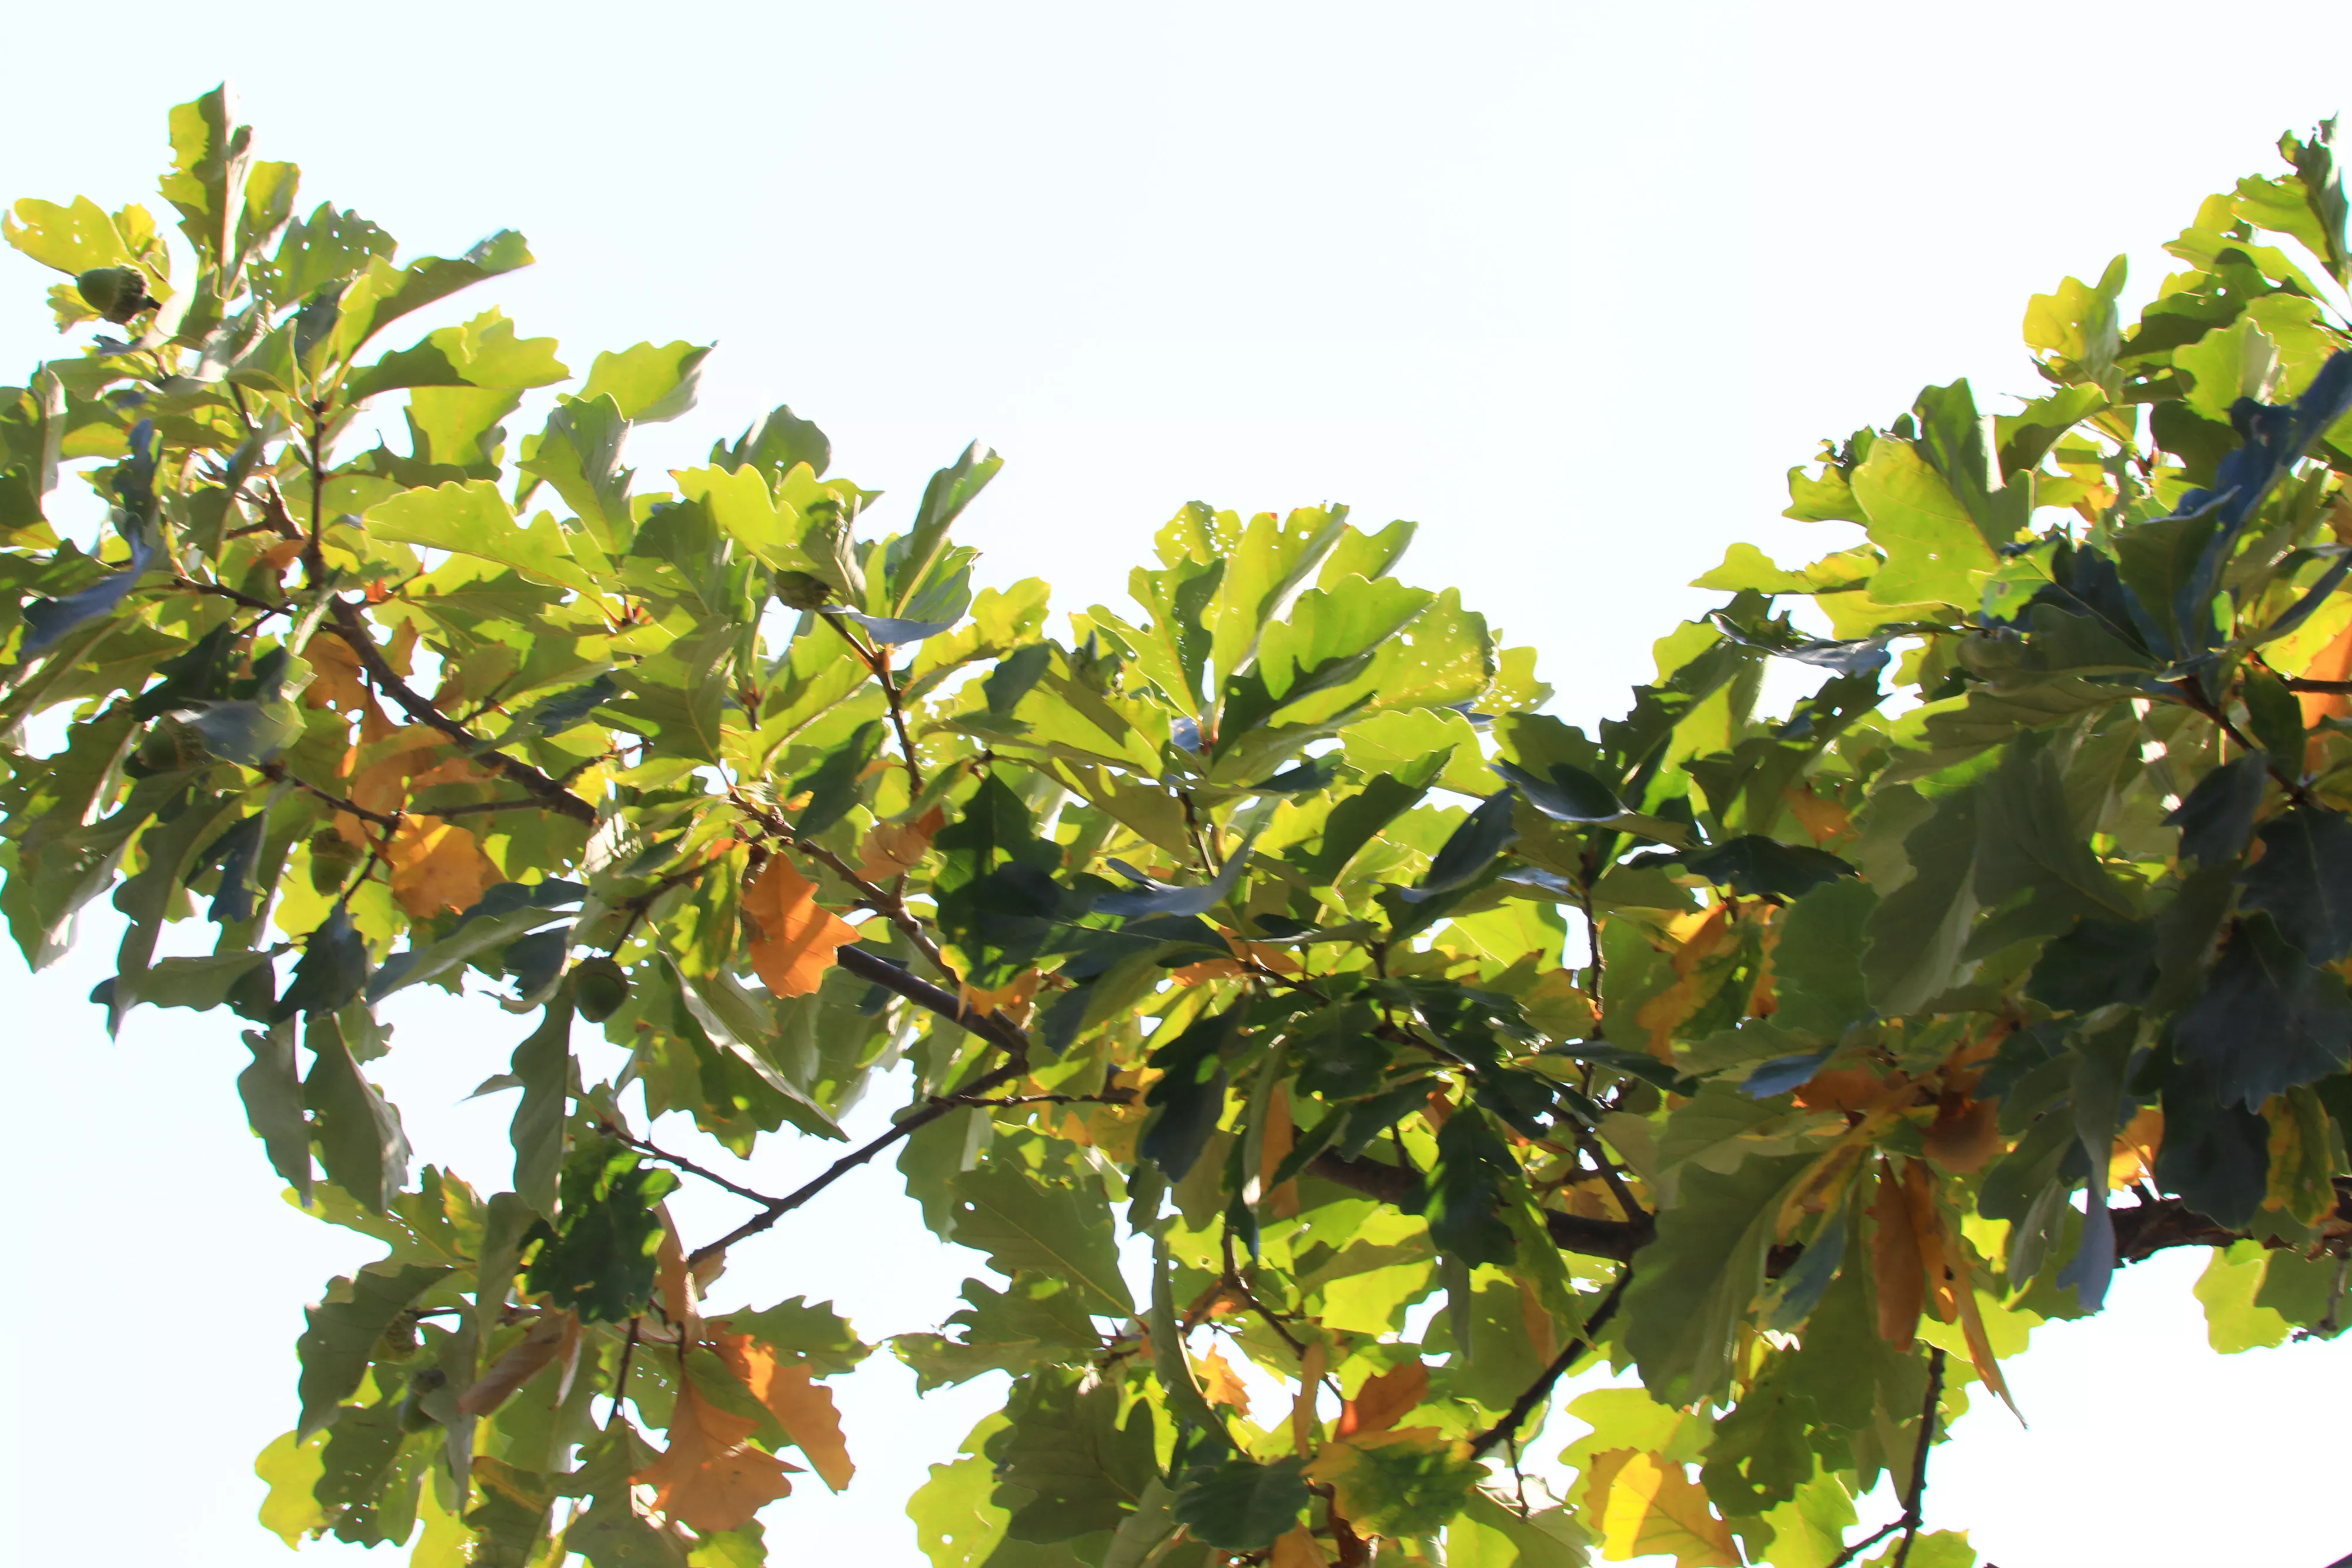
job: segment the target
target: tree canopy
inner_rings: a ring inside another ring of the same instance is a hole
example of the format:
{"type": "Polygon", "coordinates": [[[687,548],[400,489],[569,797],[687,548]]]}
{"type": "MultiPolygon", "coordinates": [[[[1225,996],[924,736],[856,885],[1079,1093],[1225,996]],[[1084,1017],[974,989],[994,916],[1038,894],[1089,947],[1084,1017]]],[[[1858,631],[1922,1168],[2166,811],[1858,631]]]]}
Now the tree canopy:
{"type": "Polygon", "coordinates": [[[848,1486],[856,1466],[830,1388],[886,1343],[928,1389],[1003,1372],[1010,1392],[908,1505],[936,1568],[1522,1562],[1535,1568],[1656,1552],[1708,1564],[1972,1563],[1964,1534],[1921,1529],[1930,1450],[2041,1322],[2097,1312],[2116,1269],[2170,1247],[2211,1250],[2200,1294],[2220,1349],[2340,1332],[2352,1236],[2352,419],[2347,202],[2327,126],[2197,209],[2154,302],[2126,323],[2123,260],[2028,304],[2038,395],[1992,413],[1958,381],[1790,472],[1790,517],[1828,526],[1838,549],[1791,569],[1743,544],[1697,583],[1725,601],[1657,641],[1655,678],[1589,731],[1549,714],[1533,649],[1505,646],[1459,592],[1397,576],[1415,525],[1360,528],[1339,506],[1252,517],[1188,504],[1157,534],[1123,606],[1050,607],[1045,581],[982,587],[955,525],[1001,463],[975,445],[934,475],[894,535],[814,423],[780,405],[662,486],[624,465],[630,430],[688,410],[707,346],[639,343],[573,371],[494,308],[401,346],[400,319],[530,262],[520,235],[404,262],[382,228],[299,191],[216,91],[171,112],[166,235],[145,207],[18,201],[5,237],[62,277],[48,303],[82,345],[0,395],[1,914],[37,969],[108,894],[126,931],[100,1008],[226,1009],[250,1025],[238,1090],[264,1158],[310,1211],[387,1249],[308,1308],[292,1428],[258,1458],[279,1534],[406,1544],[412,1563],[746,1568],[791,1541],[793,1485],[848,1486]],[[805,1295],[723,1311],[726,1263],[869,1160],[893,1160],[931,1233],[987,1256],[947,1323],[853,1324],[805,1295]],[[513,1094],[512,1171],[421,1169],[369,1066],[400,1047],[381,1010],[418,985],[475,998],[487,1091],[513,1094]],[[673,1112],[739,1155],[766,1137],[847,1144],[842,1117],[876,1088],[907,1103],[798,1191],[766,1194],[649,1135],[673,1112]],[[1639,1381],[1577,1396],[1561,1495],[1524,1472],[1563,1376],[1606,1360],[1639,1381]],[[663,1201],[682,1182],[713,1182],[743,1205],[731,1231],[682,1235],[663,1201]],[[1785,716],[1757,711],[1772,659],[1817,677],[1785,716]],[[541,428],[508,441],[526,392],[560,386],[541,428]],[[602,1036],[627,1066],[591,1082],[575,1047],[602,1036]],[[1859,1518],[1855,1501],[1891,1477],[1895,1516],[1859,1518]]]}

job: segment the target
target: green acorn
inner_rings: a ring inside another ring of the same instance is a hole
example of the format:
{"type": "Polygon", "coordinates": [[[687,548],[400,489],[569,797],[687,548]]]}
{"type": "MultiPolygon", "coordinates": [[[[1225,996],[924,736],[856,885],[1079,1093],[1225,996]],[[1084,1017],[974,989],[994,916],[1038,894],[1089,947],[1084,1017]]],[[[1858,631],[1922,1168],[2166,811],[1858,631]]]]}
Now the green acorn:
{"type": "Polygon", "coordinates": [[[805,612],[820,609],[830,601],[833,591],[829,584],[811,574],[795,570],[780,570],[775,573],[774,585],[777,597],[789,607],[805,612]]]}
{"type": "Polygon", "coordinates": [[[145,276],[135,267],[111,267],[88,269],[76,277],[74,285],[86,302],[105,319],[115,324],[126,324],[142,312],[155,308],[160,302],[147,293],[145,276]]]}
{"type": "Polygon", "coordinates": [[[177,718],[167,716],[157,720],[135,749],[124,771],[134,777],[145,777],[195,766],[206,760],[208,755],[198,732],[177,718]]]}
{"type": "Polygon", "coordinates": [[[397,1411],[397,1424],[404,1432],[416,1432],[436,1424],[436,1419],[425,1409],[422,1400],[446,1386],[447,1375],[441,1368],[429,1366],[420,1370],[410,1378],[397,1411]]]}
{"type": "Polygon", "coordinates": [[[575,1006],[580,1014],[591,1023],[603,1023],[621,1009],[630,995],[630,984],[625,972],[610,956],[597,956],[583,961],[572,968],[571,977],[575,1006]]]}
{"type": "Polygon", "coordinates": [[[310,858],[310,879],[314,891],[323,894],[338,894],[361,860],[362,851],[331,827],[319,830],[309,841],[310,858]]]}

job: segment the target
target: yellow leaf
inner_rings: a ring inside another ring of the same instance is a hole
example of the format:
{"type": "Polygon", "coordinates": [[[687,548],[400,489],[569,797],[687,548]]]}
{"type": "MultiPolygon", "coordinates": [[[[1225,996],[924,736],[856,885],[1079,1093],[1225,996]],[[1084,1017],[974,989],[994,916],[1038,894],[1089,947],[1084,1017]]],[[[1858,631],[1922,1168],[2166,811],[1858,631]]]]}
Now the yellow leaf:
{"type": "Polygon", "coordinates": [[[1317,1418],[1316,1408],[1320,1382],[1327,1365],[1328,1349],[1324,1343],[1318,1341],[1308,1345],[1302,1358],[1299,1392],[1289,1417],[1296,1451],[1302,1455],[1307,1453],[1319,1431],[1320,1425],[1317,1418]]]}
{"type": "Polygon", "coordinates": [[[961,986],[961,998],[967,1009],[980,1016],[1001,1016],[1019,1027],[1026,1027],[1036,990],[1042,977],[1038,971],[1031,970],[1024,973],[1008,985],[992,989],[982,988],[966,982],[961,986]]]}
{"type": "Polygon", "coordinates": [[[351,779],[348,796],[357,806],[384,813],[399,810],[407,801],[411,776],[430,765],[423,755],[447,744],[446,736],[425,725],[408,726],[383,735],[368,735],[369,725],[362,724],[362,745],[347,754],[341,771],[351,779]]]}
{"type": "Polygon", "coordinates": [[[426,815],[403,817],[384,850],[394,896],[412,918],[425,918],[446,910],[459,912],[472,907],[500,877],[470,832],[426,815]]]}
{"type": "Polygon", "coordinates": [[[1329,1560],[1307,1526],[1300,1524],[1277,1539],[1273,1546],[1269,1568],[1325,1568],[1329,1560]]]}
{"type": "Polygon", "coordinates": [[[1366,1380],[1353,1398],[1345,1401],[1336,1433],[1342,1437],[1384,1431],[1426,1398],[1429,1386],[1428,1368],[1417,1359],[1366,1380]]]}
{"type": "Polygon", "coordinates": [[[782,1357],[772,1348],[745,1334],[720,1333],[713,1336],[717,1351],[730,1369],[773,1415],[832,1491],[845,1490],[854,1471],[830,1389],[814,1381],[804,1361],[782,1357]]]}
{"type": "Polygon", "coordinates": [[[575,1313],[567,1311],[541,1317],[520,1341],[501,1354],[457,1399],[458,1412],[469,1416],[485,1416],[499,1408],[520,1387],[577,1343],[580,1326],[575,1313]]]}
{"type": "Polygon", "coordinates": [[[1233,1367],[1223,1356],[1220,1349],[1213,1347],[1198,1366],[1205,1400],[1212,1406],[1225,1406],[1245,1419],[1249,1416],[1250,1401],[1247,1392],[1233,1367]]]}
{"type": "Polygon", "coordinates": [[[788,998],[814,993],[836,960],[835,948],[860,939],[857,929],[815,904],[814,888],[784,856],[771,859],[743,894],[741,908],[760,934],[748,948],[755,970],[772,993],[788,998]]]}
{"type": "Polygon", "coordinates": [[[915,870],[929,852],[933,837],[944,824],[943,810],[936,805],[911,823],[880,823],[870,831],[862,843],[860,874],[877,883],[915,870]]]}
{"type": "Polygon", "coordinates": [[[2150,1106],[2140,1109],[2116,1138],[2110,1162],[2108,1176],[2110,1189],[2122,1189],[2150,1176],[2162,1143],[2165,1123],[2161,1108],[2150,1106]]]}
{"type": "MultiPolygon", "coordinates": [[[[1266,1124],[1264,1130],[1259,1176],[1263,1187],[1268,1184],[1295,1147],[1296,1134],[1286,1082],[1275,1087],[1268,1103],[1266,1124]]],[[[1265,1191],[1262,1201],[1265,1211],[1276,1218],[1293,1218],[1299,1212],[1299,1200],[1295,1180],[1265,1191]]]]}
{"type": "Polygon", "coordinates": [[[1610,1478],[1601,1525],[1605,1558],[1615,1562],[1650,1554],[1672,1553],[1681,1568],[1738,1568],[1741,1561],[1727,1523],[1713,1512],[1704,1490],[1690,1480],[1684,1467],[1648,1453],[1634,1453],[1622,1458],[1610,1478]]]}
{"type": "Polygon", "coordinates": [[[652,1505],[669,1518],[702,1532],[730,1531],[749,1522],[762,1505],[790,1493],[789,1465],[746,1442],[757,1423],[725,1412],[707,1402],[688,1379],[680,1381],[668,1429],[669,1449],[631,1479],[657,1489],[652,1505]]]}
{"type": "Polygon", "coordinates": [[[324,1447],[328,1434],[315,1431],[306,1440],[289,1430],[269,1444],[257,1458],[253,1470],[270,1488],[259,1511],[259,1522],[284,1539],[289,1547],[298,1547],[305,1533],[324,1528],[330,1521],[326,1511],[313,1495],[316,1485],[325,1473],[324,1447]]]}

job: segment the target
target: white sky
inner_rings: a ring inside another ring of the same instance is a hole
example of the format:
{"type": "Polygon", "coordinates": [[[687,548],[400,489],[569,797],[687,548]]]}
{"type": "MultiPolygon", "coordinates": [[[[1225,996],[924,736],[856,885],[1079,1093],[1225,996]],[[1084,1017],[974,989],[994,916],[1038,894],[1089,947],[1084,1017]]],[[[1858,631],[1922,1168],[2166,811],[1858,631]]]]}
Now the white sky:
{"type": "MultiPolygon", "coordinates": [[[[482,294],[587,361],[640,339],[719,340],[698,410],[631,451],[656,475],[784,400],[828,430],[840,471],[887,491],[885,527],[971,437],[1011,459],[962,529],[991,581],[1046,575],[1063,609],[1114,599],[1159,523],[1192,497],[1252,511],[1330,500],[1424,525],[1407,577],[1460,585],[1516,641],[1533,642],[1571,720],[1614,711],[1658,634],[1707,599],[1680,587],[1742,538],[1793,561],[1845,543],[1843,530],[1782,522],[1782,473],[1826,436],[1893,417],[1924,383],[1970,375],[1981,402],[2036,384],[2016,337],[2026,298],[2129,249],[2141,299],[2201,195],[2273,163],[2272,141],[2345,103],[2352,10],[2305,4],[2249,18],[2190,5],[1257,6],[659,5],[173,7],[120,0],[11,15],[0,80],[0,196],[156,201],[165,109],[231,76],[268,155],[302,163],[305,201],[354,205],[419,251],[450,254],[499,225],[528,233],[541,265],[482,294]]],[[[290,1422],[299,1302],[374,1249],[281,1209],[231,1084],[246,1056],[230,1028],[147,1009],[110,1047],[87,994],[113,936],[94,918],[88,951],[34,980],[0,957],[16,1245],[39,1262],[0,1305],[11,1361],[0,1555],[27,1563],[139,1549],[186,1565],[274,1562],[247,1458],[290,1422]]],[[[2186,1289],[2202,1258],[2172,1256],[2129,1271],[2104,1321],[2057,1330],[2012,1370],[2032,1428],[1981,1412],[1935,1460],[1927,1511],[2008,1568],[2087,1562],[2323,1563],[2352,1548],[2336,1457],[2352,1343],[2211,1357],[2186,1289]]],[[[882,1171],[740,1259],[729,1284],[751,1298],[835,1295],[870,1334],[937,1322],[973,1255],[929,1244],[882,1171]]],[[[902,1500],[994,1399],[992,1384],[917,1404],[886,1352],[844,1396],[859,1480],[838,1500],[814,1482],[769,1511],[771,1538],[814,1559],[919,1564],[902,1500]]],[[[479,1005],[407,1014],[388,1078],[423,1153],[493,1188],[505,1172],[504,1100],[449,1107],[505,1060],[521,1030],[479,1005]]],[[[0,372],[13,381],[56,346],[40,298],[49,276],[0,256],[0,372]]],[[[751,1178],[776,1191],[819,1152],[778,1151],[751,1178]]]]}

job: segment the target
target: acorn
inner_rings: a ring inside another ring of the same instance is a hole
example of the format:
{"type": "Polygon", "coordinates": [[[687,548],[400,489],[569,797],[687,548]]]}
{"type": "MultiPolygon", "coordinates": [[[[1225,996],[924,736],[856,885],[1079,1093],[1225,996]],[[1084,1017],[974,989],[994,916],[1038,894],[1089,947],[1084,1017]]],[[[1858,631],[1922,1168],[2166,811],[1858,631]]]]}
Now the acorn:
{"type": "Polygon", "coordinates": [[[789,607],[805,612],[820,609],[830,601],[833,591],[830,585],[814,575],[795,570],[778,570],[774,575],[774,590],[779,600],[789,607]]]}
{"type": "Polygon", "coordinates": [[[609,956],[595,956],[579,963],[572,971],[571,978],[575,1007],[581,1015],[592,1023],[602,1023],[617,1012],[630,996],[630,985],[625,971],[609,956]]]}
{"type": "Polygon", "coordinates": [[[138,744],[125,770],[133,777],[146,777],[196,766],[208,758],[200,733],[184,722],[169,715],[158,719],[138,744]]]}
{"type": "Polygon", "coordinates": [[[414,1433],[437,1424],[436,1418],[424,1408],[423,1400],[447,1385],[447,1374],[438,1367],[428,1366],[420,1370],[410,1378],[396,1414],[397,1423],[402,1431],[414,1433]]]}
{"type": "Polygon", "coordinates": [[[145,276],[136,268],[121,267],[90,268],[76,276],[74,284],[85,301],[105,319],[114,324],[126,324],[141,312],[156,308],[161,303],[147,293],[145,276]]]}
{"type": "Polygon", "coordinates": [[[338,894],[362,859],[362,851],[330,826],[320,830],[310,838],[310,878],[314,891],[323,894],[338,894]]]}

